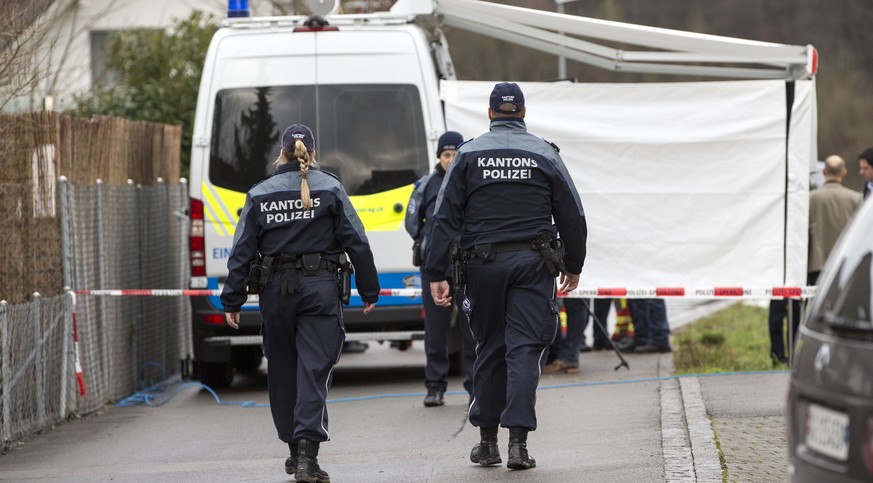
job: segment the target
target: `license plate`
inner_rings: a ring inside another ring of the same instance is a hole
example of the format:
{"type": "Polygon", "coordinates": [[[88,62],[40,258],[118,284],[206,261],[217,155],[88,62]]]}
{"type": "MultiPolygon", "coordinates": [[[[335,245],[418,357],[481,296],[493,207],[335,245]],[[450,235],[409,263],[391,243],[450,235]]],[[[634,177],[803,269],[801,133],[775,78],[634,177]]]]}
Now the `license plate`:
{"type": "Polygon", "coordinates": [[[840,461],[847,460],[849,449],[849,415],[814,404],[809,404],[807,411],[805,443],[812,450],[840,461]]]}

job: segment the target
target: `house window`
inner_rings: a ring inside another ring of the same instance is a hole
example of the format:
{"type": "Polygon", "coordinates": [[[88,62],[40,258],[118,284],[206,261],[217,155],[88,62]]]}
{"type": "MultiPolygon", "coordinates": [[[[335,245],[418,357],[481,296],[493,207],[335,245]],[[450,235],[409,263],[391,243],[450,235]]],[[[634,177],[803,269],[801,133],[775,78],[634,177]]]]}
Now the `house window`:
{"type": "Polygon", "coordinates": [[[108,68],[108,60],[109,56],[108,45],[108,41],[114,31],[90,31],[91,68],[92,85],[109,86],[114,85],[117,81],[117,75],[108,68]]]}

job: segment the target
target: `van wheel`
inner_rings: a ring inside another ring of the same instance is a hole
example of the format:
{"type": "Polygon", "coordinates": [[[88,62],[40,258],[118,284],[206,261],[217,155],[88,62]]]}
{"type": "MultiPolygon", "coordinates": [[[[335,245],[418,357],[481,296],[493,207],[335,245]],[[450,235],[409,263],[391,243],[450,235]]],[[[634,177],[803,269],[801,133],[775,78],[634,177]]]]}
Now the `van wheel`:
{"type": "Polygon", "coordinates": [[[230,362],[209,363],[203,362],[199,364],[200,368],[200,382],[203,384],[212,388],[225,388],[230,386],[233,380],[234,374],[233,364],[230,362]]]}
{"type": "Polygon", "coordinates": [[[262,363],[263,355],[260,346],[238,346],[233,348],[233,365],[237,371],[244,372],[253,372],[259,369],[262,363]]]}

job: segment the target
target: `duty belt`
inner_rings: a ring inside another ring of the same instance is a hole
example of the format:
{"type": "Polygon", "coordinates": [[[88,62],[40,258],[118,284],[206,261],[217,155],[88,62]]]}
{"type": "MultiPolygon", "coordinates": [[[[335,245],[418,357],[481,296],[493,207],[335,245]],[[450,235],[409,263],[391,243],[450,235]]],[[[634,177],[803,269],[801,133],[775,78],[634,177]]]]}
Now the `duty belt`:
{"type": "Polygon", "coordinates": [[[267,270],[262,271],[262,285],[266,286],[271,280],[274,273],[278,274],[279,293],[292,295],[300,290],[300,282],[297,276],[297,272],[302,272],[304,276],[316,275],[319,269],[325,269],[333,274],[337,274],[337,264],[330,260],[322,258],[319,253],[305,254],[300,256],[284,253],[277,258],[263,257],[267,270]]]}
{"type": "MultiPolygon", "coordinates": [[[[274,271],[292,270],[303,271],[304,269],[303,261],[299,259],[295,260],[296,261],[282,262],[278,263],[274,269],[274,271]]],[[[324,269],[332,273],[337,273],[337,264],[331,260],[325,259],[321,259],[318,264],[315,270],[324,269]]]]}
{"type": "Polygon", "coordinates": [[[493,260],[495,254],[499,253],[516,251],[531,250],[535,249],[533,246],[532,241],[525,241],[523,242],[512,242],[502,243],[482,244],[476,245],[471,249],[466,252],[467,258],[473,258],[477,257],[487,261],[493,260]]]}
{"type": "Polygon", "coordinates": [[[544,266],[554,277],[565,271],[563,260],[563,244],[561,240],[553,238],[548,235],[542,235],[529,241],[519,242],[496,243],[475,245],[472,250],[465,251],[467,260],[478,256],[485,264],[494,261],[496,253],[530,250],[540,253],[540,259],[535,263],[535,268],[538,272],[544,266]]]}

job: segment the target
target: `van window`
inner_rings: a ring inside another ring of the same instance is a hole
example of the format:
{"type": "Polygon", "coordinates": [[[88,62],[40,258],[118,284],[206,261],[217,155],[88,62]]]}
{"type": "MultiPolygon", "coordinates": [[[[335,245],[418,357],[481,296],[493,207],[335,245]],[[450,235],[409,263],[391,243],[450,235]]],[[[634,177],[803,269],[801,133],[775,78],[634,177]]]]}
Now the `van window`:
{"type": "Polygon", "coordinates": [[[220,90],[216,99],[211,144],[209,178],[214,185],[241,192],[246,191],[273,172],[272,162],[278,157],[283,129],[290,124],[301,122],[313,129],[316,138],[317,160],[322,168],[339,176],[350,196],[377,193],[410,184],[428,171],[427,142],[419,93],[415,85],[366,85],[279,86],[220,90]]]}

